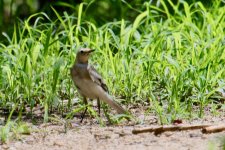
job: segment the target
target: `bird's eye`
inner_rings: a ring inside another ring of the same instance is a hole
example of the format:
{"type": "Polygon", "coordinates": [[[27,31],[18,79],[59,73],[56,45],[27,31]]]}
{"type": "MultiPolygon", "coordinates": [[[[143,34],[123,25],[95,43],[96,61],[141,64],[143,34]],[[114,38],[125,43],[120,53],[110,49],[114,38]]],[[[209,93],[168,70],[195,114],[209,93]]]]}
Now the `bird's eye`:
{"type": "Polygon", "coordinates": [[[83,54],[84,52],[85,51],[81,50],[80,53],[83,54]]]}

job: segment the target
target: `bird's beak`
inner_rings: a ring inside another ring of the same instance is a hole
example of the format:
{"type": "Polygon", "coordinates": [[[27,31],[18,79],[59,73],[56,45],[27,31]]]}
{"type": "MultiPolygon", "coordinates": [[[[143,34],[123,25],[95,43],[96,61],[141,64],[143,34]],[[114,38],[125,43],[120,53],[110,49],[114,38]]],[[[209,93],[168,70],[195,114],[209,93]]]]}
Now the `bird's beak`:
{"type": "Polygon", "coordinates": [[[95,51],[96,50],[93,49],[89,50],[89,53],[91,53],[95,51]]]}

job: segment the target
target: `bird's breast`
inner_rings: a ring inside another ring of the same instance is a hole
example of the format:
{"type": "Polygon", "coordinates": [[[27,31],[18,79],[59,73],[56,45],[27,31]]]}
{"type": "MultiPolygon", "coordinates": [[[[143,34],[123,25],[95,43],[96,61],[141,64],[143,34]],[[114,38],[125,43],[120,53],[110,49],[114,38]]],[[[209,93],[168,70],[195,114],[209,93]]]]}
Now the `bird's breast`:
{"type": "Polygon", "coordinates": [[[102,88],[97,84],[91,80],[89,79],[81,78],[77,77],[75,80],[75,84],[77,87],[79,93],[84,96],[92,99],[96,99],[100,97],[98,96],[103,92],[104,92],[102,88]]]}

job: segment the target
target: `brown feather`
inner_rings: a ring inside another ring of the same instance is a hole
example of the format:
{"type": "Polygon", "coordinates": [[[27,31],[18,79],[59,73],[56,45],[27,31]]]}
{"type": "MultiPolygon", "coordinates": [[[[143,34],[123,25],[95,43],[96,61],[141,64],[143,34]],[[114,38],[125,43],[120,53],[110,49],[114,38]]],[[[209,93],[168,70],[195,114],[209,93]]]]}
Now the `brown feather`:
{"type": "Polygon", "coordinates": [[[91,80],[92,78],[92,81],[96,83],[102,87],[106,92],[108,92],[108,88],[106,84],[99,73],[97,71],[93,66],[89,65],[88,64],[88,69],[87,67],[91,80]]]}

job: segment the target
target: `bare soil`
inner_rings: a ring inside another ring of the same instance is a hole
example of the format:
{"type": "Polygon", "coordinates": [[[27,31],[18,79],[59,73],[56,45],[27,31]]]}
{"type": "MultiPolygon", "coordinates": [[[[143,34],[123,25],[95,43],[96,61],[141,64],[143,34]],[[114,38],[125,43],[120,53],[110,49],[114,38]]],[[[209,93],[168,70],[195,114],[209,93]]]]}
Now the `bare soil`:
{"type": "MultiPolygon", "coordinates": [[[[104,127],[101,126],[96,119],[87,116],[81,124],[80,119],[76,117],[70,121],[70,125],[65,131],[65,124],[55,123],[51,123],[36,125],[32,125],[33,132],[29,135],[22,135],[20,140],[9,140],[5,145],[0,145],[0,149],[7,150],[90,150],[94,149],[103,150],[115,150],[113,149],[122,150],[134,150],[138,149],[145,150],[193,150],[224,150],[225,140],[225,132],[216,133],[208,134],[204,134],[199,130],[182,131],[170,132],[165,132],[157,136],[152,133],[144,133],[136,135],[132,134],[132,129],[140,127],[159,126],[157,117],[153,115],[144,116],[144,113],[138,112],[136,116],[142,122],[136,123],[129,121],[124,121],[123,124],[117,125],[107,125],[104,127]]],[[[204,117],[203,119],[195,119],[190,121],[186,121],[182,120],[182,124],[225,124],[225,116],[220,116],[214,117],[209,115],[204,117]]],[[[104,115],[101,116],[104,118],[104,115]]]]}

